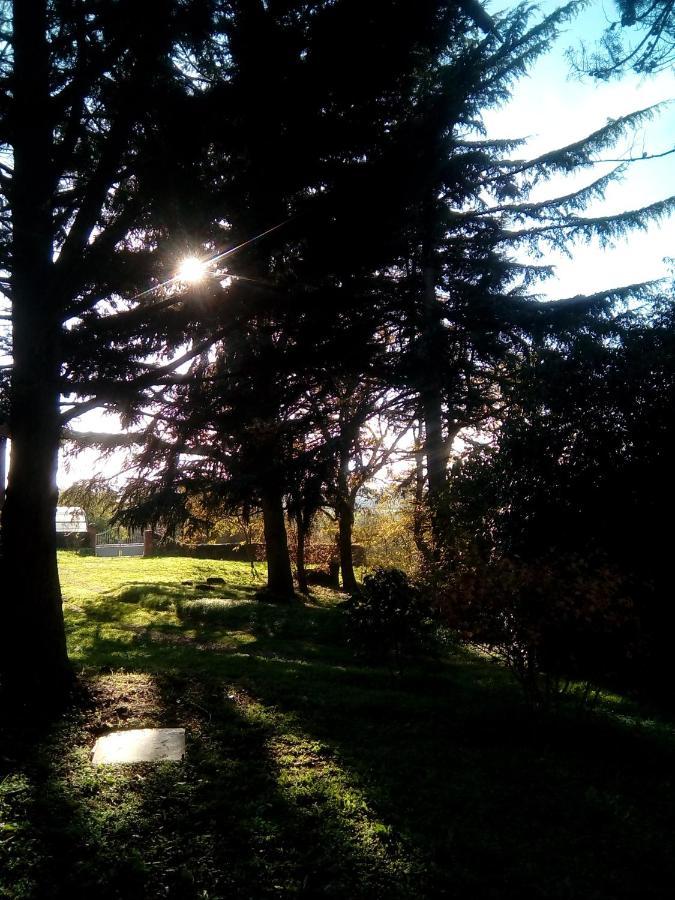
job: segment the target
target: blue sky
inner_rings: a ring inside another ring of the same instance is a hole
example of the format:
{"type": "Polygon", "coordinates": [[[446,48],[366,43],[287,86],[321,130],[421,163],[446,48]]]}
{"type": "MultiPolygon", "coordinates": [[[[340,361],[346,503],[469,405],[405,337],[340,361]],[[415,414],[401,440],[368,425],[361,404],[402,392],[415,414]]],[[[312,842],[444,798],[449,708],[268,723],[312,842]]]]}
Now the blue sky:
{"type": "MultiPolygon", "coordinates": [[[[530,73],[515,86],[511,103],[485,115],[490,135],[503,137],[530,136],[527,151],[532,155],[551,150],[578,139],[602,126],[607,120],[675,97],[675,72],[669,70],[652,77],[641,78],[631,73],[618,80],[605,83],[573,76],[564,51],[583,42],[590,46],[599,38],[613,8],[612,0],[592,0],[584,13],[568,25],[554,47],[534,65],[530,73]]],[[[556,277],[547,282],[543,290],[551,298],[594,292],[605,288],[668,276],[669,268],[663,257],[675,257],[675,218],[636,232],[610,249],[602,249],[595,243],[574,246],[571,258],[562,256],[550,257],[556,265],[556,277]]],[[[674,154],[657,160],[641,160],[631,165],[623,180],[609,188],[604,201],[596,202],[590,209],[590,213],[602,215],[640,207],[675,194],[675,158],[674,154]]],[[[675,107],[674,103],[663,109],[655,119],[635,135],[632,155],[660,153],[675,146],[675,107]]],[[[573,182],[551,183],[542,193],[553,195],[590,180],[590,173],[573,182]]],[[[538,5],[543,14],[553,11],[559,4],[548,0],[538,5]]],[[[490,11],[507,9],[515,3],[492,2],[490,11]]],[[[628,141],[617,150],[625,152],[631,150],[628,141]]]]}

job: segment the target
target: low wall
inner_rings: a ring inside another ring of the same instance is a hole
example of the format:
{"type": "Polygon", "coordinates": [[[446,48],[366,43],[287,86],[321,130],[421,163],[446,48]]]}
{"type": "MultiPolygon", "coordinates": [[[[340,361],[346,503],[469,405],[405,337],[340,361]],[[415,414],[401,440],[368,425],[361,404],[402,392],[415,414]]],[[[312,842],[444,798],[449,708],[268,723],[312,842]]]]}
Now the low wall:
{"type": "Polygon", "coordinates": [[[199,558],[221,560],[252,562],[257,561],[261,562],[265,561],[265,548],[263,544],[256,543],[252,544],[235,544],[225,543],[223,544],[197,544],[191,551],[189,555],[199,558]]]}
{"type": "MultiPolygon", "coordinates": [[[[205,543],[192,545],[175,542],[155,543],[152,553],[159,556],[164,555],[171,556],[178,555],[196,558],[228,561],[265,562],[265,545],[261,543],[205,543]]],[[[338,551],[334,544],[309,546],[306,555],[306,565],[328,565],[338,559],[338,551]]],[[[366,564],[366,554],[363,545],[352,544],[353,561],[355,566],[362,566],[366,564]]],[[[292,561],[296,562],[293,547],[289,547],[292,561]]]]}

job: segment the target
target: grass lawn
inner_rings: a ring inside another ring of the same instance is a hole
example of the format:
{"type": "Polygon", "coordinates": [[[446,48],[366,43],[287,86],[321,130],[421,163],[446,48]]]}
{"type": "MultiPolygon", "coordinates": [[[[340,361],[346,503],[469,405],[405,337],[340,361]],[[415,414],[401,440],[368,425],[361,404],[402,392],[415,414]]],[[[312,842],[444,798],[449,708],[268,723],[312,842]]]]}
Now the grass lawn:
{"type": "Polygon", "coordinates": [[[184,559],[95,559],[64,552],[60,559],[70,654],[88,687],[88,700],[69,716],[36,734],[4,732],[0,743],[0,898],[203,898],[477,898],[671,898],[675,881],[675,739],[671,723],[639,717],[627,701],[607,696],[595,714],[536,720],[527,712],[503,670],[483,659],[464,654],[430,661],[398,676],[355,660],[345,644],[341,596],[318,588],[311,601],[282,609],[252,599],[259,585],[248,564],[184,559]],[[89,760],[95,738],[113,728],[185,726],[188,746],[185,762],[93,768],[89,760]],[[208,594],[180,582],[220,575],[227,582],[208,594]]]}

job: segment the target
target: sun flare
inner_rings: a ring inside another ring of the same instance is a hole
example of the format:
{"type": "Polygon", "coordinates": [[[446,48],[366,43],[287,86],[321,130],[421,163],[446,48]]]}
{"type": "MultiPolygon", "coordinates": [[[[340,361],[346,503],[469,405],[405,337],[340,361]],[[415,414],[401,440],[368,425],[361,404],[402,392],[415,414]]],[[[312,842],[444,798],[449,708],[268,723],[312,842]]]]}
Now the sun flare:
{"type": "Polygon", "coordinates": [[[206,277],[206,263],[194,256],[190,256],[184,258],[180,263],[177,273],[177,278],[181,281],[193,284],[201,282],[206,277]]]}

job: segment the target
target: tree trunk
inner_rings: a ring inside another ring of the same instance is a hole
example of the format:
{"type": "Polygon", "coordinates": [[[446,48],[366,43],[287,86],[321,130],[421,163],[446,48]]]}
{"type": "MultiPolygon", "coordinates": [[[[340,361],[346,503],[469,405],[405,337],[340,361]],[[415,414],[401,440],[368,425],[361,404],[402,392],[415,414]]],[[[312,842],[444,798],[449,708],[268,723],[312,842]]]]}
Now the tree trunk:
{"type": "Polygon", "coordinates": [[[429,502],[434,507],[446,486],[448,454],[443,435],[442,391],[438,372],[435,364],[445,349],[439,331],[441,327],[435,284],[435,271],[429,264],[424,271],[424,307],[425,335],[424,344],[427,349],[428,368],[421,393],[425,432],[425,448],[429,502]]]}
{"type": "Polygon", "coordinates": [[[9,430],[12,443],[7,491],[2,513],[3,567],[2,625],[0,632],[0,677],[5,694],[15,702],[42,706],[62,695],[70,679],[56,556],[55,511],[57,500],[56,475],[60,429],[59,413],[60,321],[57,295],[53,284],[52,149],[46,10],[46,0],[15,0],[13,7],[14,71],[14,108],[24,113],[13,118],[14,172],[12,182],[12,345],[13,365],[10,392],[9,430]]]}
{"type": "Polygon", "coordinates": [[[352,532],[354,520],[354,503],[351,496],[349,482],[349,474],[350,452],[352,447],[353,439],[349,430],[345,430],[342,436],[343,440],[340,455],[337,482],[337,501],[335,505],[336,516],[338,520],[338,546],[343,589],[351,593],[358,591],[358,584],[354,573],[352,549],[352,532]]]}
{"type": "Polygon", "coordinates": [[[288,549],[287,537],[283,507],[282,496],[278,489],[268,486],[263,489],[262,496],[262,505],[268,574],[267,591],[277,600],[291,600],[294,595],[294,589],[290,557],[288,549]]]}
{"type": "Polygon", "coordinates": [[[352,533],[354,518],[353,506],[346,499],[340,498],[336,508],[339,528],[338,537],[338,542],[342,580],[342,588],[351,593],[358,591],[358,583],[355,576],[353,565],[352,542],[352,533]]]}
{"type": "Polygon", "coordinates": [[[427,482],[427,501],[429,509],[432,541],[431,553],[435,559],[439,556],[442,536],[439,518],[439,503],[447,484],[448,451],[443,434],[443,396],[441,368],[443,364],[443,355],[446,351],[440,307],[436,292],[436,269],[433,256],[433,241],[430,229],[430,235],[425,243],[422,299],[423,317],[423,366],[420,395],[424,423],[427,482]]]}
{"type": "Polygon", "coordinates": [[[414,433],[415,481],[415,504],[413,522],[413,535],[416,548],[428,565],[434,562],[433,548],[429,544],[427,531],[428,519],[428,507],[425,501],[425,478],[424,425],[420,418],[417,429],[413,429],[414,433]]]}
{"type": "MultiPolygon", "coordinates": [[[[36,359],[31,360],[32,378],[24,379],[20,353],[15,353],[11,414],[12,445],[6,498],[2,513],[3,571],[2,643],[0,668],[3,688],[14,701],[45,704],[63,694],[70,680],[56,554],[55,511],[57,500],[56,474],[59,438],[57,396],[52,378],[51,391],[40,377],[43,368],[35,370],[36,359]]],[[[22,341],[15,333],[15,347],[22,341]]],[[[37,343],[33,332],[33,347],[37,343]]]]}
{"type": "Polygon", "coordinates": [[[309,594],[309,590],[305,560],[306,539],[308,528],[301,513],[296,520],[297,535],[296,546],[296,564],[298,587],[300,591],[305,594],[309,594]]]}
{"type": "Polygon", "coordinates": [[[4,434],[0,430],[0,514],[4,501],[6,477],[6,452],[7,440],[4,434]]]}

